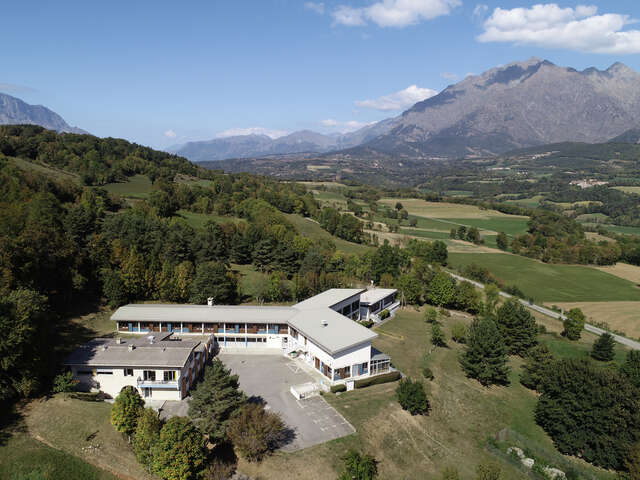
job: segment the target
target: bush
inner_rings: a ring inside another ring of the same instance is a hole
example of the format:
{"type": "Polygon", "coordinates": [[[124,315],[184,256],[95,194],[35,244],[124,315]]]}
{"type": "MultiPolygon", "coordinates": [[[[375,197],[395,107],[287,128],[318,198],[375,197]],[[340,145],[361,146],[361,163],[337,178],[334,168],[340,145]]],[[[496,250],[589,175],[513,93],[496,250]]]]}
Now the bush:
{"type": "Polygon", "coordinates": [[[467,333],[468,335],[468,330],[466,326],[462,323],[458,322],[452,326],[451,332],[451,336],[453,340],[457,343],[463,344],[466,343],[467,333]]]}
{"type": "Polygon", "coordinates": [[[346,385],[342,384],[337,384],[339,385],[334,385],[330,387],[330,391],[333,393],[343,392],[346,391],[346,385]]]}
{"type": "Polygon", "coordinates": [[[422,373],[425,378],[426,379],[431,381],[434,379],[434,375],[429,365],[429,355],[425,353],[422,358],[421,361],[421,365],[422,373]]]}
{"type": "Polygon", "coordinates": [[[568,312],[564,321],[564,328],[563,335],[570,340],[579,340],[585,323],[585,317],[583,313],[580,309],[574,308],[568,312]]]}
{"type": "Polygon", "coordinates": [[[187,417],[173,417],[162,427],[158,440],[154,443],[152,458],[153,456],[152,468],[157,475],[166,480],[186,480],[200,477],[204,470],[207,456],[206,443],[202,435],[187,417]]]}
{"type": "Polygon", "coordinates": [[[64,373],[57,375],[54,380],[53,393],[69,393],[75,391],[76,387],[80,380],[75,379],[71,370],[64,373]]]}
{"type": "Polygon", "coordinates": [[[338,478],[338,480],[374,480],[377,475],[377,463],[374,458],[368,455],[357,452],[353,450],[349,450],[343,458],[344,463],[344,467],[343,471],[338,478]]]}
{"type": "Polygon", "coordinates": [[[134,432],[136,428],[138,419],[144,407],[144,401],[140,396],[136,388],[132,386],[125,386],[116,398],[112,408],[110,418],[112,424],[116,430],[130,437],[134,432]]]}
{"type": "Polygon", "coordinates": [[[476,480],[501,480],[501,469],[496,463],[492,463],[478,465],[476,469],[476,480]]]}
{"type": "Polygon", "coordinates": [[[265,410],[264,405],[260,404],[250,403],[243,407],[238,415],[231,419],[228,428],[228,436],[240,453],[249,461],[259,461],[268,453],[278,448],[284,438],[285,426],[279,414],[265,410]]]}
{"type": "Polygon", "coordinates": [[[366,321],[361,321],[360,324],[366,328],[370,328],[374,325],[374,321],[370,320],[364,320],[366,321]]]}
{"type": "Polygon", "coordinates": [[[447,318],[451,316],[451,314],[449,310],[445,308],[440,308],[438,311],[439,315],[443,317],[447,317],[447,318]]]}
{"type": "Polygon", "coordinates": [[[383,320],[389,317],[390,315],[390,313],[388,309],[385,309],[381,311],[379,315],[380,319],[383,320]]]}
{"type": "Polygon", "coordinates": [[[355,388],[364,388],[369,386],[374,385],[392,382],[398,380],[402,377],[401,373],[397,371],[392,371],[394,372],[390,372],[363,379],[357,380],[354,383],[355,388]]]}
{"type": "Polygon", "coordinates": [[[409,378],[402,379],[396,389],[396,397],[402,408],[413,415],[423,415],[428,413],[430,407],[428,399],[424,390],[423,384],[419,381],[413,381],[409,378]]]}
{"type": "Polygon", "coordinates": [[[459,472],[458,471],[455,467],[450,466],[446,467],[445,467],[442,473],[441,479],[444,480],[460,480],[459,472]]]}
{"type": "Polygon", "coordinates": [[[436,309],[432,307],[427,307],[425,310],[424,314],[424,318],[425,322],[430,323],[437,323],[438,313],[436,309]]]}
{"type": "Polygon", "coordinates": [[[443,332],[438,323],[433,323],[431,331],[431,342],[434,346],[439,347],[446,347],[446,338],[443,332]]]}

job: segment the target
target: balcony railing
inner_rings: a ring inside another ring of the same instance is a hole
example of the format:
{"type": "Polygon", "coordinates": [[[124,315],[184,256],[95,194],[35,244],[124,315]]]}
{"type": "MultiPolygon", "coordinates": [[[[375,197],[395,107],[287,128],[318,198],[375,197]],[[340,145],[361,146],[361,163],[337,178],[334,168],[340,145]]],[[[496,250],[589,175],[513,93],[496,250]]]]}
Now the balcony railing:
{"type": "Polygon", "coordinates": [[[145,388],[178,388],[178,380],[146,380],[138,378],[137,383],[138,387],[145,388]]]}

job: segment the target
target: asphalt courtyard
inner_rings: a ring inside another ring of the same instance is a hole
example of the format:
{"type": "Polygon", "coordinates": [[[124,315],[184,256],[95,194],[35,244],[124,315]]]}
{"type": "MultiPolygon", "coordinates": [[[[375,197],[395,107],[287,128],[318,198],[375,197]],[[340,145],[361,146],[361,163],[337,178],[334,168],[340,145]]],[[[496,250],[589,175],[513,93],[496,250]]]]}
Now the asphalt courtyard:
{"type": "Polygon", "coordinates": [[[290,392],[290,387],[313,381],[312,377],[298,366],[297,362],[278,355],[237,354],[224,352],[218,355],[225,365],[238,375],[241,389],[249,396],[261,397],[267,403],[267,408],[280,413],[284,421],[295,433],[293,440],[281,449],[285,451],[293,451],[305,448],[354,433],[355,429],[332,407],[320,395],[297,401],[290,392]]]}

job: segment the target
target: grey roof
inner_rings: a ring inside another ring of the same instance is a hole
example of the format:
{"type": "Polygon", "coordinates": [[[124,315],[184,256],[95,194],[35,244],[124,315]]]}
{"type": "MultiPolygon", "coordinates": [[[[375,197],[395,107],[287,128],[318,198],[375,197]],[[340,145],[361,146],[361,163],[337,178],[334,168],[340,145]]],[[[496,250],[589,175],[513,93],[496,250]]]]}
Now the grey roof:
{"type": "Polygon", "coordinates": [[[380,351],[373,347],[372,346],[371,353],[371,359],[372,361],[377,360],[390,360],[390,356],[380,351]]]}
{"type": "Polygon", "coordinates": [[[320,347],[332,355],[377,337],[376,333],[364,327],[358,323],[336,312],[330,308],[340,302],[361,294],[365,289],[331,289],[290,307],[272,306],[221,306],[158,304],[131,304],[119,308],[111,317],[113,321],[131,322],[160,321],[164,323],[194,322],[225,323],[243,322],[262,323],[288,323],[313,341],[320,347]]]}
{"type": "Polygon", "coordinates": [[[230,323],[237,322],[253,322],[257,323],[278,322],[285,322],[296,314],[297,310],[290,307],[264,306],[223,306],[160,304],[130,304],[119,308],[110,318],[115,321],[131,322],[160,321],[164,323],[195,322],[207,322],[211,323],[226,322],[230,323]]]}
{"type": "Polygon", "coordinates": [[[184,340],[178,341],[163,340],[150,344],[148,339],[144,338],[122,339],[120,344],[117,344],[115,339],[99,338],[91,341],[74,351],[65,361],[65,365],[105,367],[172,367],[181,368],[185,365],[194,349],[200,349],[201,342],[184,340]],[[129,350],[130,345],[134,346],[133,350],[129,350]]]}
{"type": "Polygon", "coordinates": [[[294,305],[294,308],[301,309],[311,309],[331,307],[343,301],[360,294],[366,290],[364,289],[344,289],[332,288],[294,305]]]}
{"type": "Polygon", "coordinates": [[[301,311],[289,321],[289,324],[309,338],[329,353],[333,355],[351,347],[376,338],[377,334],[354,321],[340,314],[329,308],[311,309],[301,311]],[[326,322],[325,326],[322,321],[326,322]]]}
{"type": "Polygon", "coordinates": [[[360,302],[366,304],[370,305],[379,301],[397,292],[397,289],[391,289],[376,288],[365,291],[360,298],[360,302]]]}

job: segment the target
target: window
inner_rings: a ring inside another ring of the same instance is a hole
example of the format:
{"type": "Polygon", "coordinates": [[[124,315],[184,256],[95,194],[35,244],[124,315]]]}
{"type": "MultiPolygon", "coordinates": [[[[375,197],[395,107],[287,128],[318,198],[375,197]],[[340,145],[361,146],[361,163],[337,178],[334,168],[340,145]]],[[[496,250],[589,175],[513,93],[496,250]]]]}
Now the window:
{"type": "Polygon", "coordinates": [[[155,381],[156,379],[156,372],[152,370],[144,370],[143,373],[143,380],[148,381],[155,381]]]}
{"type": "Polygon", "coordinates": [[[98,369],[97,372],[98,375],[112,375],[113,373],[113,371],[112,370],[108,370],[98,369]]]}
{"type": "Polygon", "coordinates": [[[176,372],[174,371],[164,371],[164,381],[175,381],[176,379],[176,372]]]}
{"type": "Polygon", "coordinates": [[[291,331],[291,335],[293,338],[297,340],[298,338],[298,332],[294,329],[292,327],[291,331]]]}
{"type": "Polygon", "coordinates": [[[126,368],[128,369],[124,369],[124,376],[134,376],[133,369],[126,368]]]}
{"type": "Polygon", "coordinates": [[[93,375],[93,371],[89,370],[79,370],[78,373],[80,375],[93,375]]]}

